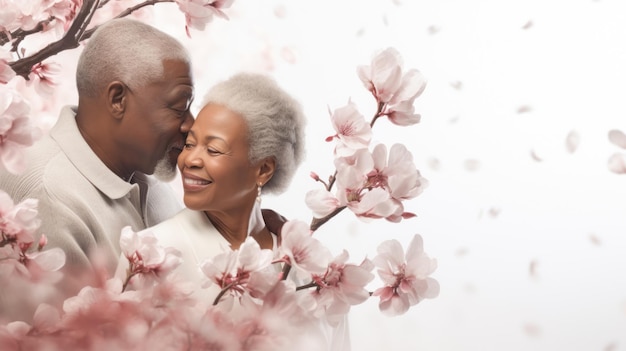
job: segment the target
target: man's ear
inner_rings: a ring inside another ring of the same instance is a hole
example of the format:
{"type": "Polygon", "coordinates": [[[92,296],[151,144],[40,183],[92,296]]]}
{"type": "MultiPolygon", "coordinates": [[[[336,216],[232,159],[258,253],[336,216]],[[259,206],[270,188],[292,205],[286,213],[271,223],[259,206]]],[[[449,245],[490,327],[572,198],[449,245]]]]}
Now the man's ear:
{"type": "Polygon", "coordinates": [[[122,118],[127,107],[126,104],[127,104],[128,94],[130,91],[127,86],[123,83],[119,81],[114,81],[108,84],[106,91],[107,95],[107,106],[111,115],[116,119],[120,119],[122,118]]]}
{"type": "Polygon", "coordinates": [[[257,180],[257,184],[266,184],[272,177],[275,171],[276,167],[276,161],[274,157],[268,157],[260,161],[260,165],[258,171],[257,180]]]}

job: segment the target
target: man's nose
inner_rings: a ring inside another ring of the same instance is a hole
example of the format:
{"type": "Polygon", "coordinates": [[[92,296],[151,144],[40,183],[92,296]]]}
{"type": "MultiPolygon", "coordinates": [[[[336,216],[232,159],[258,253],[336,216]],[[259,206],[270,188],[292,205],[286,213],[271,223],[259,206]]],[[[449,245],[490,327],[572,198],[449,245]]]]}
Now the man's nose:
{"type": "Polygon", "coordinates": [[[194,117],[189,110],[185,115],[183,123],[181,124],[180,131],[183,134],[187,134],[192,126],[194,121],[194,117]]]}

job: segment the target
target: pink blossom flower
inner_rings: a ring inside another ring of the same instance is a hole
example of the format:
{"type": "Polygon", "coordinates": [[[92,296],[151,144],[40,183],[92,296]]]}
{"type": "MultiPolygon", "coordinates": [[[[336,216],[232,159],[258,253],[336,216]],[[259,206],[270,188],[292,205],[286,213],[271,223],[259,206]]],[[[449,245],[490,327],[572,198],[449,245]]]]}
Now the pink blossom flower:
{"type": "Polygon", "coordinates": [[[401,144],[393,144],[387,160],[387,150],[384,144],[378,144],[371,153],[365,149],[359,150],[351,157],[338,158],[334,160],[337,168],[337,180],[339,205],[346,205],[359,217],[384,218],[395,222],[415,215],[405,212],[402,201],[413,198],[420,194],[427,183],[415,167],[411,153],[401,144]]]}
{"type": "Polygon", "coordinates": [[[398,51],[392,48],[388,48],[374,56],[370,66],[358,66],[357,73],[364,85],[374,96],[379,103],[385,103],[389,102],[400,87],[402,83],[402,60],[398,51]]]}
{"type": "Polygon", "coordinates": [[[396,104],[392,105],[387,105],[382,115],[387,115],[388,119],[394,124],[402,126],[406,126],[416,124],[421,121],[421,115],[414,113],[415,109],[413,100],[406,101],[402,101],[396,104]]]}
{"type": "Polygon", "coordinates": [[[79,10],[83,4],[83,0],[54,0],[50,7],[48,8],[47,12],[56,19],[57,23],[61,24],[60,28],[64,33],[68,30],[74,18],[79,10]]]}
{"type": "Polygon", "coordinates": [[[332,125],[337,134],[329,137],[325,140],[330,141],[334,139],[338,140],[335,151],[338,156],[351,156],[357,149],[367,148],[371,140],[372,132],[370,125],[366,122],[364,118],[358,111],[354,103],[349,102],[346,106],[336,109],[331,116],[332,125]]]}
{"type": "Polygon", "coordinates": [[[20,12],[15,1],[5,0],[0,0],[0,6],[2,6],[2,11],[0,11],[0,30],[7,32],[11,32],[19,28],[19,25],[16,24],[19,16],[20,12]]]}
{"type": "Polygon", "coordinates": [[[6,84],[16,76],[16,74],[13,70],[8,63],[10,59],[11,61],[11,56],[9,52],[4,50],[3,48],[0,48],[0,84],[6,84]]]}
{"type": "Polygon", "coordinates": [[[311,274],[323,274],[326,270],[331,257],[329,249],[323,245],[320,241],[312,237],[308,226],[305,222],[299,221],[287,221],[283,226],[281,231],[282,241],[279,251],[279,255],[285,263],[290,264],[295,271],[297,277],[304,278],[310,278],[311,274]]]}
{"type": "Polygon", "coordinates": [[[379,309],[386,314],[392,316],[403,314],[412,306],[427,298],[435,298],[439,293],[439,285],[437,281],[429,276],[437,267],[436,260],[430,258],[423,252],[423,242],[421,236],[416,234],[410,243],[405,254],[401,244],[396,240],[389,240],[381,243],[378,248],[378,254],[373,260],[379,275],[385,286],[374,291],[373,296],[380,296],[379,309]]]}
{"type": "Polygon", "coordinates": [[[420,194],[428,184],[427,180],[421,176],[421,174],[414,164],[412,155],[403,144],[396,144],[392,145],[387,159],[386,148],[384,144],[379,144],[374,149],[372,155],[374,162],[374,169],[368,175],[368,186],[377,185],[387,190],[392,198],[401,208],[397,214],[386,218],[391,221],[400,221],[398,215],[405,218],[414,215],[410,213],[405,213],[401,201],[414,198],[420,194]]]}
{"type": "MultiPolygon", "coordinates": [[[[202,262],[200,267],[205,276],[209,278],[209,284],[214,283],[221,289],[227,289],[227,293],[225,296],[225,305],[227,310],[232,305],[233,298],[242,296],[247,293],[254,297],[264,294],[268,288],[265,283],[277,280],[278,276],[268,269],[272,262],[273,254],[271,250],[261,249],[257,241],[253,237],[248,237],[238,250],[227,251],[212,258],[207,259],[202,262]],[[255,277],[258,275],[262,277],[255,277]]],[[[209,286],[205,284],[204,287],[209,286]]]]}
{"type": "Polygon", "coordinates": [[[617,152],[611,155],[608,160],[607,166],[609,170],[610,171],[616,174],[626,174],[626,154],[625,154],[617,152]]]}
{"type": "Polygon", "coordinates": [[[198,30],[204,30],[207,23],[211,22],[214,15],[228,20],[228,16],[221,10],[231,6],[234,0],[174,0],[178,5],[180,10],[185,14],[186,26],[185,26],[187,34],[190,38],[190,33],[189,29],[192,28],[198,30]]]}
{"type": "Polygon", "coordinates": [[[129,276],[139,275],[138,279],[134,279],[133,284],[137,284],[141,286],[145,284],[151,284],[156,280],[163,279],[182,263],[181,252],[173,247],[164,247],[158,244],[158,240],[151,231],[134,232],[129,226],[122,228],[120,240],[120,246],[123,253],[129,263],[129,276]]]}
{"type": "Polygon", "coordinates": [[[52,96],[59,83],[55,79],[61,72],[61,66],[56,63],[40,63],[35,64],[31,69],[31,73],[29,75],[29,84],[34,85],[35,89],[40,95],[47,96],[52,96]]]}
{"type": "Polygon", "coordinates": [[[322,218],[328,215],[332,212],[339,207],[339,201],[333,194],[328,191],[324,189],[318,189],[307,192],[305,199],[305,203],[313,212],[314,217],[318,218],[322,218]]]}
{"type": "Polygon", "coordinates": [[[426,81],[423,75],[418,71],[414,69],[410,70],[403,74],[402,71],[402,60],[398,51],[393,48],[388,48],[373,57],[371,66],[359,66],[357,72],[359,77],[365,86],[373,95],[376,99],[378,103],[384,105],[380,115],[386,115],[392,123],[405,126],[414,124],[419,122],[422,116],[414,113],[414,100],[421,95],[426,86],[426,81]]]}
{"type": "Polygon", "coordinates": [[[18,204],[14,205],[13,201],[9,195],[0,190],[0,232],[1,234],[0,241],[6,240],[13,241],[20,246],[30,246],[34,240],[34,233],[39,227],[41,222],[37,216],[38,214],[37,208],[38,200],[34,199],[26,199],[18,204]]]}
{"type": "Polygon", "coordinates": [[[397,125],[406,126],[415,124],[420,122],[422,115],[414,113],[415,110],[414,105],[415,99],[421,95],[426,86],[426,81],[422,74],[418,71],[413,69],[408,71],[403,77],[401,85],[382,112],[382,114],[387,116],[391,122],[397,125]]]}
{"type": "Polygon", "coordinates": [[[26,101],[14,90],[0,85],[0,167],[3,167],[12,173],[18,174],[24,170],[26,166],[26,159],[24,155],[24,148],[30,146],[40,135],[40,130],[32,125],[29,117],[30,107],[26,101]]]}
{"type": "Polygon", "coordinates": [[[255,304],[246,306],[246,311],[250,312],[247,318],[236,326],[238,338],[243,341],[243,349],[275,351],[284,350],[325,350],[328,346],[319,344],[327,341],[316,337],[316,333],[312,332],[312,328],[316,328],[316,318],[312,312],[317,304],[311,294],[298,293],[293,282],[289,280],[283,280],[275,284],[265,297],[262,305],[255,304]]]}
{"type": "Polygon", "coordinates": [[[611,143],[623,149],[626,149],[626,134],[620,130],[618,129],[613,129],[608,132],[608,138],[611,143]]]}
{"type": "Polygon", "coordinates": [[[364,287],[375,278],[371,272],[374,266],[370,260],[364,259],[360,265],[346,264],[349,257],[349,253],[345,250],[331,262],[325,274],[321,275],[315,275],[314,280],[319,287],[314,294],[317,300],[319,308],[323,309],[330,324],[335,325],[340,322],[342,316],[349,312],[350,306],[359,304],[365,301],[369,298],[369,291],[364,287]]]}
{"type": "Polygon", "coordinates": [[[26,30],[30,30],[36,27],[37,24],[42,21],[47,20],[49,16],[46,11],[48,6],[40,1],[27,0],[27,1],[12,2],[14,7],[10,10],[15,12],[14,22],[10,25],[12,31],[18,28],[26,30]]]}
{"type": "Polygon", "coordinates": [[[369,176],[375,166],[374,160],[372,154],[366,149],[360,149],[353,156],[334,159],[337,170],[336,180],[337,188],[337,196],[340,206],[346,206],[362,220],[366,220],[370,218],[385,218],[396,215],[402,212],[401,204],[392,199],[387,189],[381,187],[381,184],[371,184],[369,176]]]}
{"type": "Polygon", "coordinates": [[[36,266],[38,270],[49,272],[56,271],[60,270],[65,264],[66,257],[64,251],[60,248],[56,247],[48,250],[41,251],[30,253],[25,253],[26,259],[25,265],[32,271],[34,266],[36,266]]]}

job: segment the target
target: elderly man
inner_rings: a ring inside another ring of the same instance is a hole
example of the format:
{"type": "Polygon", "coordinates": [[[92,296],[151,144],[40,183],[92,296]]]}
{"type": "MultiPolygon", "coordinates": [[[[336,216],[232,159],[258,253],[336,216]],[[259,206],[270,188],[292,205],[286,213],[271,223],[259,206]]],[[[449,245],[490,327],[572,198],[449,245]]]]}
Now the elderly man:
{"type": "Polygon", "coordinates": [[[117,19],[102,25],[89,40],[79,59],[76,76],[79,99],[78,105],[64,107],[57,122],[48,135],[28,149],[27,160],[29,168],[17,177],[5,172],[0,173],[0,187],[17,201],[27,198],[39,199],[39,216],[43,222],[39,232],[47,235],[50,247],[61,247],[67,255],[67,267],[89,267],[91,255],[98,246],[114,269],[119,255],[119,238],[122,227],[130,225],[135,231],[153,225],[175,214],[182,206],[169,185],[152,178],[152,174],[162,180],[172,180],[176,173],[176,160],[182,146],[184,137],[193,123],[193,117],[189,110],[194,94],[189,54],[176,39],[144,23],[127,19],[117,19]]]}

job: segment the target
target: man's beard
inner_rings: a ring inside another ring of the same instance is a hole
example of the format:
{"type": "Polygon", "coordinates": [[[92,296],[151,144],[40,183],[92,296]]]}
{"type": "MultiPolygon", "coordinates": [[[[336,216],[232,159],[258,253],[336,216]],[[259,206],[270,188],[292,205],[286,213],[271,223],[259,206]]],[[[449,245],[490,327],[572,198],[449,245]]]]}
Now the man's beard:
{"type": "Polygon", "coordinates": [[[163,158],[159,160],[155,168],[153,175],[159,180],[163,182],[169,182],[175,179],[176,175],[176,165],[170,162],[170,158],[167,153],[163,158]]]}

